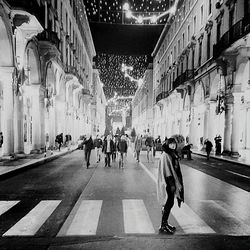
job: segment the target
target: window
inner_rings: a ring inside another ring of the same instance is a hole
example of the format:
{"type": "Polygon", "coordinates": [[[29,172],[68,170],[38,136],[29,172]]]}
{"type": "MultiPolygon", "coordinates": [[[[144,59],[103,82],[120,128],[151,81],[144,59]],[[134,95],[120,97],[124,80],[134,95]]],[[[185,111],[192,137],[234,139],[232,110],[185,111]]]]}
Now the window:
{"type": "Polygon", "coordinates": [[[235,18],[234,12],[235,8],[233,7],[232,7],[229,12],[229,29],[233,26],[234,22],[234,16],[235,18]]]}
{"type": "Polygon", "coordinates": [[[208,9],[208,14],[210,15],[212,11],[212,0],[209,0],[208,9]]]}
{"type": "Polygon", "coordinates": [[[195,67],[194,63],[195,61],[195,48],[193,48],[192,51],[192,67],[193,71],[195,67]]]}
{"type": "Polygon", "coordinates": [[[196,29],[196,16],[194,16],[193,23],[193,30],[194,28],[193,32],[195,35],[196,29]]]}
{"type": "Polygon", "coordinates": [[[221,22],[218,22],[217,25],[217,44],[219,42],[221,34],[221,22]]]}
{"type": "Polygon", "coordinates": [[[61,2],[61,3],[60,7],[61,5],[60,9],[61,13],[61,17],[60,18],[62,22],[63,12],[63,2],[61,2]]]}
{"type": "Polygon", "coordinates": [[[203,6],[202,4],[200,11],[201,21],[200,19],[201,23],[200,23],[202,27],[204,20],[204,15],[203,6]]]}
{"type": "Polygon", "coordinates": [[[178,56],[180,53],[181,48],[180,41],[181,40],[178,40],[178,56]]]}
{"type": "Polygon", "coordinates": [[[183,32],[182,37],[182,47],[184,50],[185,42],[185,34],[183,32]]]}
{"type": "Polygon", "coordinates": [[[207,35],[207,59],[211,58],[210,57],[210,48],[211,44],[210,46],[211,40],[211,35],[210,31],[207,35]]]}
{"type": "Polygon", "coordinates": [[[176,58],[176,46],[174,46],[174,61],[176,58]]]}
{"type": "Polygon", "coordinates": [[[199,43],[199,53],[198,66],[201,66],[202,56],[202,39],[199,43]]]}
{"type": "Polygon", "coordinates": [[[189,43],[190,39],[190,25],[188,25],[187,31],[188,35],[187,33],[188,38],[187,38],[189,43]]]}

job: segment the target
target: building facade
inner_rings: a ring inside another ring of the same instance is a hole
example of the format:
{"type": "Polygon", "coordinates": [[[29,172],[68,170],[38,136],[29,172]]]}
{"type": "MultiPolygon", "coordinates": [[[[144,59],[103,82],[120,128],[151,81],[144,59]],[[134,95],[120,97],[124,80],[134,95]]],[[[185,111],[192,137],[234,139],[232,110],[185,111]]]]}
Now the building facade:
{"type": "Polygon", "coordinates": [[[1,52],[0,63],[0,130],[3,134],[2,156],[22,152],[29,153],[33,151],[39,151],[44,149],[45,139],[49,141],[50,146],[54,147],[56,135],[60,133],[71,135],[74,142],[85,131],[91,128],[91,106],[92,60],[95,55],[95,50],[83,3],[79,0],[64,1],[60,0],[36,0],[28,1],[0,0],[0,48],[1,52]]]}
{"type": "Polygon", "coordinates": [[[103,89],[103,84],[100,79],[99,72],[96,68],[93,71],[93,80],[92,91],[94,98],[93,96],[92,105],[92,135],[96,136],[97,135],[101,136],[104,135],[106,125],[105,124],[105,118],[106,106],[107,104],[105,95],[103,89]]]}
{"type": "Polygon", "coordinates": [[[181,134],[189,140],[198,149],[202,148],[207,138],[213,142],[216,135],[221,135],[223,142],[223,153],[238,157],[241,149],[249,148],[250,135],[248,125],[250,120],[249,115],[249,58],[247,53],[249,45],[249,17],[250,3],[246,0],[220,0],[216,1],[208,0],[184,0],[179,2],[177,13],[166,25],[156,46],[153,53],[154,61],[154,110],[156,125],[155,134],[168,137],[176,133],[181,134]]]}
{"type": "Polygon", "coordinates": [[[135,94],[135,96],[132,102],[132,128],[135,128],[137,134],[143,134],[141,135],[148,133],[152,134],[154,132],[153,111],[153,66],[154,65],[150,64],[145,72],[142,85],[138,88],[135,94]]]}

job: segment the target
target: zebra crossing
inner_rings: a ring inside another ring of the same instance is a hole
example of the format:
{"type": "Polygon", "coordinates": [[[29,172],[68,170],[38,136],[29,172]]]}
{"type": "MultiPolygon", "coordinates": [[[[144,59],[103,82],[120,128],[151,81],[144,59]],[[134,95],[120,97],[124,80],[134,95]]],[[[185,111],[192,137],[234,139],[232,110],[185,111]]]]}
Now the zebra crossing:
{"type": "MultiPolygon", "coordinates": [[[[213,234],[236,235],[250,235],[250,222],[242,220],[235,212],[227,210],[227,205],[222,201],[207,200],[199,202],[203,203],[199,206],[206,206],[206,208],[213,212],[213,215],[209,215],[210,220],[204,220],[200,213],[187,204],[183,204],[181,208],[176,207],[172,208],[170,222],[173,218],[177,223],[177,230],[175,234],[213,234]]],[[[74,236],[82,236],[99,235],[99,224],[101,216],[106,216],[100,212],[106,204],[107,205],[108,201],[98,200],[82,200],[77,207],[72,209],[68,217],[58,232],[57,237],[74,236]]],[[[142,199],[124,199],[120,201],[121,203],[121,209],[122,221],[121,225],[123,234],[158,234],[158,225],[153,224],[152,215],[142,199]]],[[[42,226],[51,216],[55,215],[57,208],[62,201],[60,200],[42,200],[23,217],[14,223],[7,231],[2,234],[2,237],[13,236],[34,236],[42,226]]],[[[22,201],[0,201],[0,221],[2,215],[7,212],[22,201]]],[[[105,235],[110,235],[107,230],[105,235]]],[[[110,213],[113,213],[111,208],[110,213]]]]}

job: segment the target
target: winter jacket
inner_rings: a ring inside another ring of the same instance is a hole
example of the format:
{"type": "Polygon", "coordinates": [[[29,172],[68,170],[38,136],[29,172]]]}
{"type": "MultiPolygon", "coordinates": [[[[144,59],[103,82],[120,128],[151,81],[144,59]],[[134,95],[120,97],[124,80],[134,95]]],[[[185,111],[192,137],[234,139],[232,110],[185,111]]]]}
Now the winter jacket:
{"type": "Polygon", "coordinates": [[[101,148],[102,146],[102,140],[99,138],[98,138],[94,140],[94,146],[98,148],[101,148]]]}
{"type": "Polygon", "coordinates": [[[141,137],[137,137],[135,141],[135,151],[141,151],[142,147],[142,138],[141,137]]]}
{"type": "Polygon", "coordinates": [[[174,180],[175,190],[176,188],[175,195],[178,199],[178,203],[183,202],[184,202],[184,189],[181,171],[179,163],[177,159],[176,160],[174,165],[173,163],[173,159],[171,155],[165,152],[163,152],[158,163],[158,168],[157,189],[157,197],[160,204],[165,204],[167,197],[166,186],[167,188],[168,182],[169,183],[167,179],[172,176],[174,180]]]}
{"type": "Polygon", "coordinates": [[[119,152],[124,153],[128,152],[127,151],[127,147],[128,148],[126,140],[120,140],[118,143],[118,144],[117,148],[119,152]]]}
{"type": "MultiPolygon", "coordinates": [[[[114,140],[110,140],[110,153],[113,153],[115,150],[115,145],[113,141],[114,140]]],[[[102,152],[104,152],[106,155],[107,151],[107,140],[105,139],[103,143],[103,147],[102,152]]]]}
{"type": "Polygon", "coordinates": [[[85,140],[83,144],[85,145],[85,151],[89,151],[93,149],[94,144],[91,136],[89,139],[85,140]]]}

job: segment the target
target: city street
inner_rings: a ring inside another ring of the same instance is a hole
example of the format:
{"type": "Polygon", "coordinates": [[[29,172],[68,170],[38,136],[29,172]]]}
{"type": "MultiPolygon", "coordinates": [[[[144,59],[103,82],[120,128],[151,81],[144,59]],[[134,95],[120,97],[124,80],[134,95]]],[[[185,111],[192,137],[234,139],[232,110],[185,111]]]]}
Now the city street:
{"type": "Polygon", "coordinates": [[[185,202],[180,209],[175,205],[170,216],[170,223],[176,225],[177,229],[173,236],[158,234],[161,217],[161,210],[157,201],[155,184],[157,168],[157,158],[147,163],[144,151],[141,156],[141,162],[137,163],[129,150],[124,169],[119,169],[117,161],[112,163],[111,168],[105,167],[103,162],[96,164],[93,150],[92,153],[90,169],[86,169],[83,151],[78,150],[56,160],[21,173],[0,182],[0,211],[1,215],[0,228],[1,236],[0,249],[61,249],[63,246],[67,249],[130,249],[160,249],[168,245],[170,249],[203,249],[249,249],[250,222],[249,169],[215,160],[208,162],[203,157],[194,157],[193,161],[182,160],[181,165],[184,179],[185,191],[185,202]]]}

